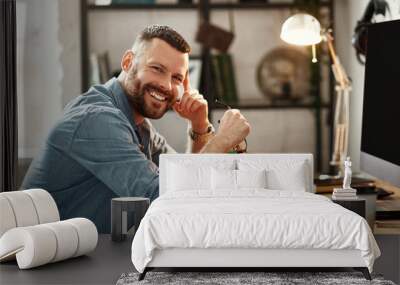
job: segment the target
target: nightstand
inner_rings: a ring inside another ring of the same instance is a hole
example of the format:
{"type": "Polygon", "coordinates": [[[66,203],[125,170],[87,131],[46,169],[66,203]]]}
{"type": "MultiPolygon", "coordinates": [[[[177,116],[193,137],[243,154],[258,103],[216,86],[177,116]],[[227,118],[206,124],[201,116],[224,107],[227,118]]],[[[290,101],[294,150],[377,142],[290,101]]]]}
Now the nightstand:
{"type": "Polygon", "coordinates": [[[364,199],[355,199],[353,200],[332,200],[333,202],[342,206],[343,207],[356,213],[362,217],[364,218],[366,217],[365,213],[366,209],[366,200],[364,199]]]}

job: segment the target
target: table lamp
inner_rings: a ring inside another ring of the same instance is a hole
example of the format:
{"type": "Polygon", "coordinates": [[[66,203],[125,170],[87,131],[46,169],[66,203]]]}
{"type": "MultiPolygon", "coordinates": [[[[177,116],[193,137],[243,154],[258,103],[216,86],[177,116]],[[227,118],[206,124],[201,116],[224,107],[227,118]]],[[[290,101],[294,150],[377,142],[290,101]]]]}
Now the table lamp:
{"type": "Polygon", "coordinates": [[[300,13],[292,16],[287,19],[282,26],[281,35],[281,39],[290,44],[305,46],[312,45],[313,57],[312,61],[317,62],[315,51],[315,45],[322,41],[327,42],[330,55],[332,59],[332,69],[336,83],[336,91],[337,95],[336,100],[334,118],[334,147],[330,164],[332,165],[339,166],[340,171],[338,176],[343,176],[343,168],[344,162],[347,156],[348,148],[349,116],[349,96],[351,89],[351,83],[343,67],[340,62],[333,45],[333,38],[330,30],[321,29],[321,25],[317,19],[309,14],[300,13]]]}

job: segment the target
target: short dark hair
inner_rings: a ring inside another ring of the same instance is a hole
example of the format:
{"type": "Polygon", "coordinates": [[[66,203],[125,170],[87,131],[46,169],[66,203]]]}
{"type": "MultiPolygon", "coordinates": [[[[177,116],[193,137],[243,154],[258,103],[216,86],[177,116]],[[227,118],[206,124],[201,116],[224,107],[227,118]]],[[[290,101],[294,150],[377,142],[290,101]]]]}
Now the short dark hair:
{"type": "Polygon", "coordinates": [[[191,49],[190,45],[186,41],[179,33],[172,28],[168,26],[164,25],[152,25],[145,28],[138,36],[135,41],[134,46],[144,41],[149,42],[151,39],[158,38],[166,42],[177,50],[183,53],[190,53],[191,49]]]}

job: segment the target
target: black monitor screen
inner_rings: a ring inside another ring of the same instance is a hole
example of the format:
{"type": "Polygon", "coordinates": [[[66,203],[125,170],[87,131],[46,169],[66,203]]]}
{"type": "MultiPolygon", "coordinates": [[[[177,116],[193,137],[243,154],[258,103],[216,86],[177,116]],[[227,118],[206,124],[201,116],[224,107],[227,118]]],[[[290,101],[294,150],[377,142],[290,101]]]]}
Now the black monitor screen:
{"type": "Polygon", "coordinates": [[[368,30],[368,45],[366,62],[362,129],[362,135],[361,150],[369,154],[400,166],[400,21],[391,21],[371,25],[368,30]]]}

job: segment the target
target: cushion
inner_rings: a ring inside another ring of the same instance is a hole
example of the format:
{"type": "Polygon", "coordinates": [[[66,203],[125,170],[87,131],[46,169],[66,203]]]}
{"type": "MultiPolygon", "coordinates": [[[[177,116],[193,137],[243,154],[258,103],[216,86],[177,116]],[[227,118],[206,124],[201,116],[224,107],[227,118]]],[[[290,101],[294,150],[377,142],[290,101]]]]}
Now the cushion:
{"type": "Polygon", "coordinates": [[[170,191],[182,191],[196,189],[211,189],[211,181],[210,177],[211,167],[188,166],[170,163],[168,170],[169,174],[167,182],[167,189],[170,191]]]}
{"type": "Polygon", "coordinates": [[[265,169],[259,170],[240,170],[240,169],[236,171],[237,188],[267,188],[267,172],[265,169]]]}
{"type": "Polygon", "coordinates": [[[57,206],[53,198],[50,193],[42,189],[29,189],[22,192],[29,195],[32,200],[35,207],[36,212],[38,216],[39,224],[54,222],[59,221],[60,218],[57,206]]]}
{"type": "Polygon", "coordinates": [[[0,194],[6,199],[7,199],[13,210],[17,227],[25,226],[29,226],[39,224],[38,216],[35,209],[35,205],[29,195],[28,195],[22,191],[14,191],[10,192],[4,192],[0,194]]]}
{"type": "Polygon", "coordinates": [[[61,245],[57,247],[55,255],[50,262],[55,262],[63,260],[74,256],[77,251],[79,240],[78,232],[72,228],[70,223],[62,222],[57,222],[53,223],[44,224],[43,226],[50,229],[50,234],[55,236],[57,243],[61,245]]]}
{"type": "Polygon", "coordinates": [[[0,237],[6,232],[10,229],[17,227],[16,221],[15,218],[12,207],[9,201],[0,193],[0,237]]]}
{"type": "Polygon", "coordinates": [[[211,182],[211,178],[212,168],[219,169],[235,169],[235,161],[232,160],[228,161],[223,160],[217,161],[213,163],[209,163],[209,161],[196,161],[189,159],[183,159],[179,161],[169,162],[167,166],[168,175],[166,184],[167,191],[174,191],[197,190],[210,190],[212,187],[211,182]]]}
{"type": "Polygon", "coordinates": [[[266,188],[267,185],[266,180],[266,170],[230,170],[218,169],[212,168],[212,186],[211,186],[213,190],[237,190],[243,188],[266,188]]]}
{"type": "Polygon", "coordinates": [[[236,170],[224,169],[220,169],[212,168],[211,173],[212,179],[212,183],[211,187],[214,191],[215,190],[223,189],[232,191],[237,189],[236,172],[236,170]]]}
{"type": "Polygon", "coordinates": [[[59,221],[59,213],[55,202],[51,195],[46,191],[42,189],[31,189],[29,190],[4,192],[0,193],[0,215],[2,218],[0,222],[0,237],[8,230],[15,227],[32,226],[38,224],[59,221]]]}
{"type": "Polygon", "coordinates": [[[95,249],[98,239],[98,235],[96,227],[90,220],[83,218],[74,218],[74,219],[39,225],[24,227],[19,227],[8,230],[0,239],[0,261],[16,259],[20,269],[27,269],[73,257],[85,254],[95,249]]]}
{"type": "Polygon", "coordinates": [[[266,169],[266,174],[267,188],[274,190],[302,191],[306,191],[309,184],[309,171],[308,166],[305,160],[282,160],[284,159],[271,161],[259,160],[256,159],[251,161],[247,160],[238,160],[238,170],[255,170],[266,169]]]}

